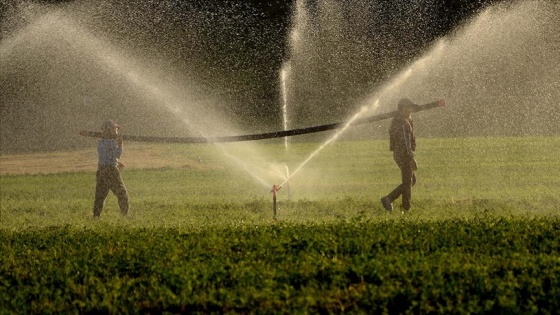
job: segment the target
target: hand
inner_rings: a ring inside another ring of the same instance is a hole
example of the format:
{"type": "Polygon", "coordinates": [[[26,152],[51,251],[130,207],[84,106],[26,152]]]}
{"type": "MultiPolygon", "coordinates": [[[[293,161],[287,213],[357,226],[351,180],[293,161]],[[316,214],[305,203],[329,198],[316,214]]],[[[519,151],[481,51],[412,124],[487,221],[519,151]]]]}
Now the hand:
{"type": "Polygon", "coordinates": [[[413,171],[417,171],[418,168],[417,163],[414,158],[410,160],[410,166],[413,171]]]}
{"type": "Polygon", "coordinates": [[[116,136],[118,137],[116,138],[118,146],[122,146],[123,144],[123,136],[119,135],[120,136],[116,136]]]}
{"type": "Polygon", "coordinates": [[[437,101],[437,107],[445,107],[446,105],[445,100],[443,99],[441,99],[437,101]]]}
{"type": "Polygon", "coordinates": [[[119,170],[121,170],[125,168],[125,165],[123,163],[119,162],[118,161],[118,166],[119,170]]]}

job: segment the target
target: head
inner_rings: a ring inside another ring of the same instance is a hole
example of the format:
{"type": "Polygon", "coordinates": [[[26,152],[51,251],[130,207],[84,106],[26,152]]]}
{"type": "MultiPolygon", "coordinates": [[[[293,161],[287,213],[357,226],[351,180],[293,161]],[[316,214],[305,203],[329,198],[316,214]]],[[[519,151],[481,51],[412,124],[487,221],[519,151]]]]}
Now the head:
{"type": "Polygon", "coordinates": [[[102,127],[101,125],[102,132],[105,137],[114,137],[114,136],[118,135],[118,133],[120,126],[115,123],[111,120],[106,120],[108,121],[103,122],[102,127]]]}
{"type": "Polygon", "coordinates": [[[414,112],[417,110],[418,106],[408,99],[404,98],[400,100],[399,99],[398,108],[399,113],[406,117],[408,117],[414,112]]]}

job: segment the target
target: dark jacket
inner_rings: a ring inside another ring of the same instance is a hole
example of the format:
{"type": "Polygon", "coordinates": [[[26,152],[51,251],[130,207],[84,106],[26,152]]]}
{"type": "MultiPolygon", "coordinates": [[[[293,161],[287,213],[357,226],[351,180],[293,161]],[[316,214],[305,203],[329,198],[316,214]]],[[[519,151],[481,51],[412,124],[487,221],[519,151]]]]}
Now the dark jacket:
{"type": "Polygon", "coordinates": [[[390,140],[390,150],[401,156],[406,156],[413,157],[413,152],[416,148],[416,144],[412,120],[404,117],[399,116],[394,118],[393,119],[389,130],[390,140]]]}

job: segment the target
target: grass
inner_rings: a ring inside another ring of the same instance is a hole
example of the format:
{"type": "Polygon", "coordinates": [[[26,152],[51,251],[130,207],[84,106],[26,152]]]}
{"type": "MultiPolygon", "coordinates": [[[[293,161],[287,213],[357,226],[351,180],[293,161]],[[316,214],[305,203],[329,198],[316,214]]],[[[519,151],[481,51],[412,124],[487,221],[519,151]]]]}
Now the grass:
{"type": "MultiPolygon", "coordinates": [[[[560,140],[556,138],[469,138],[465,139],[420,139],[417,159],[420,166],[417,186],[413,188],[413,215],[422,218],[443,218],[467,215],[482,211],[490,211],[497,214],[549,214],[557,212],[560,165],[554,152],[560,152],[560,140]]],[[[268,184],[263,184],[231,160],[223,158],[224,154],[209,145],[140,145],[126,150],[123,159],[130,167],[122,173],[130,195],[133,221],[125,224],[139,225],[178,224],[183,225],[226,224],[239,221],[262,224],[272,218],[272,184],[279,184],[285,178],[270,176],[265,171],[259,174],[268,184]],[[150,168],[151,155],[154,167],[150,168]]],[[[399,172],[388,151],[386,141],[366,141],[362,142],[340,142],[328,147],[301,169],[279,193],[279,219],[294,222],[334,220],[364,216],[373,218],[384,215],[378,199],[399,184],[399,172]]],[[[73,172],[72,165],[65,169],[58,165],[55,158],[50,158],[44,174],[13,175],[3,166],[0,179],[2,228],[17,229],[28,226],[46,226],[66,224],[89,225],[95,181],[94,170],[73,172]]],[[[286,155],[283,147],[275,144],[262,144],[259,148],[259,156],[245,156],[246,163],[256,170],[268,160],[272,161],[271,165],[288,164],[293,171],[317,147],[317,143],[295,143],[290,146],[290,154],[286,155]]],[[[110,195],[103,213],[104,221],[120,222],[115,196],[110,195]]],[[[95,164],[95,158],[81,151],[76,153],[76,163],[83,165],[87,163],[95,164]]],[[[12,156],[15,161],[22,157],[12,156]]]]}
{"type": "Polygon", "coordinates": [[[290,180],[290,186],[279,190],[279,221],[273,221],[271,185],[282,181],[281,171],[268,172],[267,168],[283,170],[284,162],[293,171],[317,147],[317,143],[292,143],[288,155],[280,144],[262,143],[241,149],[234,145],[218,148],[206,145],[128,145],[122,160],[130,166],[122,173],[131,198],[132,218],[121,218],[114,195],[109,196],[100,221],[91,217],[95,177],[93,168],[85,170],[68,162],[74,155],[76,165],[95,164],[95,156],[86,150],[39,157],[50,162],[41,170],[22,175],[17,160],[33,160],[33,156],[1,156],[0,199],[0,313],[163,313],[251,313],[363,312],[386,313],[552,313],[557,309],[560,283],[560,227],[558,203],[560,138],[418,139],[418,183],[413,190],[413,212],[406,215],[385,213],[378,200],[398,183],[400,176],[384,141],[338,142],[325,149],[290,180]],[[243,159],[250,172],[233,160],[224,158],[226,149],[243,159]]]}

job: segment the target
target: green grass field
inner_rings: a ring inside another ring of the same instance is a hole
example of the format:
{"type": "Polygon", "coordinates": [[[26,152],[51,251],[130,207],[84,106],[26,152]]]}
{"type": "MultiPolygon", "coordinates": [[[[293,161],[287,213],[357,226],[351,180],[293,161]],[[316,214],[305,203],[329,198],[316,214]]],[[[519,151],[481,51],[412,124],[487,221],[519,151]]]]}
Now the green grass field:
{"type": "MultiPolygon", "coordinates": [[[[291,143],[288,153],[280,144],[256,143],[257,155],[231,144],[218,149],[208,145],[151,145],[125,151],[123,161],[133,161],[123,174],[131,200],[131,218],[120,217],[115,196],[109,195],[100,221],[91,217],[95,177],[94,172],[56,167],[41,174],[10,174],[10,168],[1,166],[0,229],[0,313],[43,313],[232,312],[299,313],[303,312],[446,313],[452,312],[553,313],[560,307],[560,231],[559,210],[560,138],[511,138],[418,139],[418,183],[413,189],[413,208],[411,214],[385,213],[378,200],[398,184],[400,175],[385,141],[339,141],[327,147],[296,174],[278,194],[278,221],[273,220],[271,185],[282,183],[281,171],[266,173],[269,165],[282,170],[285,163],[292,171],[318,147],[318,143],[291,143]],[[142,163],[134,161],[133,154],[152,150],[169,163],[153,163],[143,154],[142,163]],[[244,158],[244,166],[223,156],[222,149],[244,158]]],[[[75,155],[95,165],[95,154],[80,153],[75,155]]]]}

